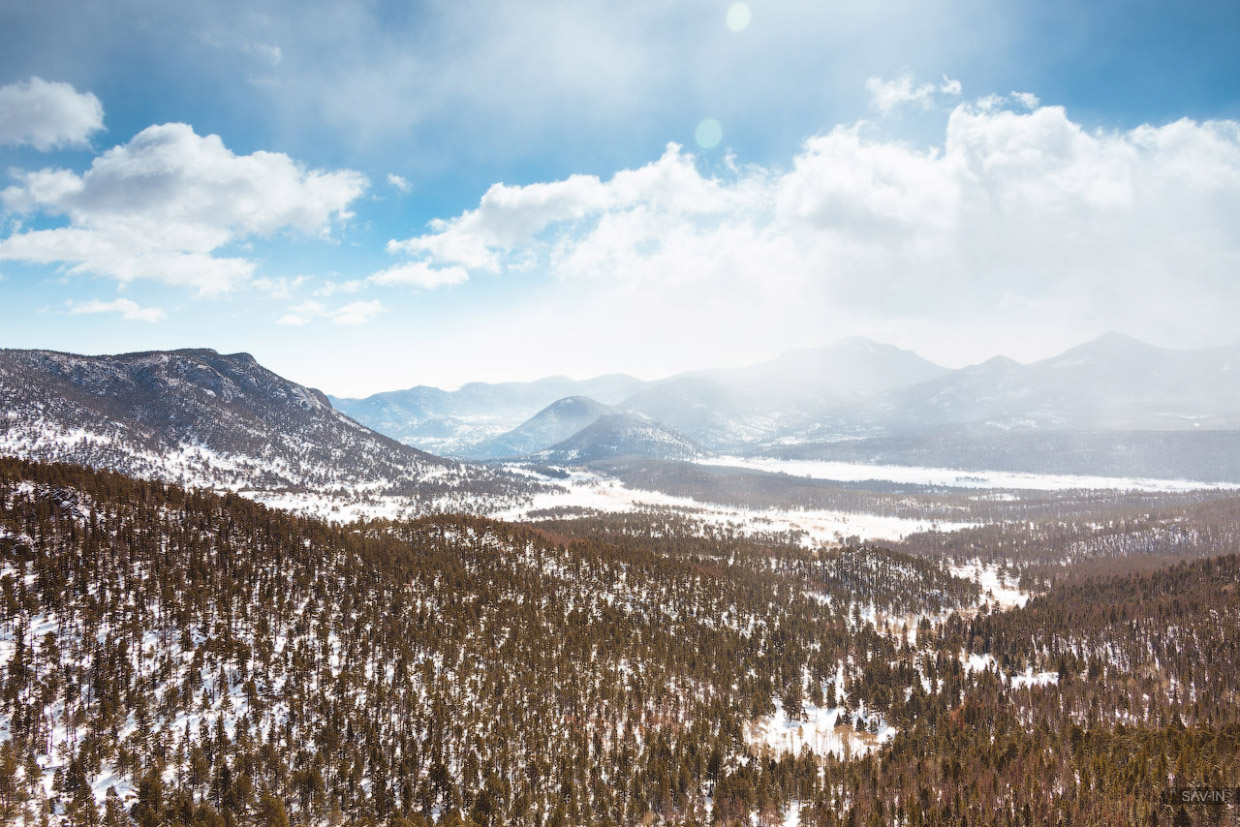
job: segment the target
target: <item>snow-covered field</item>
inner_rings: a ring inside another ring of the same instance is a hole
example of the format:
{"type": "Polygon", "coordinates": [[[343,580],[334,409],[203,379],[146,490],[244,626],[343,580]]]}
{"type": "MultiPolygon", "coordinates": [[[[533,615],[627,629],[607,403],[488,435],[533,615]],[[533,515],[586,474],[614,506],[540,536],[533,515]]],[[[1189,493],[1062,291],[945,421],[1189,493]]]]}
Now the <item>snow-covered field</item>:
{"type": "Polygon", "coordinates": [[[1207,489],[1223,490],[1240,488],[1238,483],[1212,483],[1184,480],[1065,475],[996,471],[969,471],[946,468],[868,464],[810,460],[788,460],[758,457],[717,456],[695,460],[698,464],[740,468],[802,477],[846,482],[873,481],[983,489],[1009,489],[1050,491],[1080,489],[1105,490],[1135,490],[1157,492],[1178,492],[1207,489]]]}
{"type": "Polygon", "coordinates": [[[569,471],[569,479],[558,481],[566,487],[561,492],[537,494],[529,504],[492,513],[493,518],[516,521],[529,519],[532,513],[561,508],[579,508],[608,513],[613,513],[655,508],[674,509],[694,518],[710,523],[733,528],[742,533],[762,533],[804,531],[810,544],[838,541],[842,537],[857,535],[868,539],[895,540],[915,532],[929,530],[933,525],[944,531],[956,530],[968,525],[867,514],[812,510],[761,510],[701,502],[693,499],[627,487],[622,482],[587,471],[575,469],[569,471]]]}

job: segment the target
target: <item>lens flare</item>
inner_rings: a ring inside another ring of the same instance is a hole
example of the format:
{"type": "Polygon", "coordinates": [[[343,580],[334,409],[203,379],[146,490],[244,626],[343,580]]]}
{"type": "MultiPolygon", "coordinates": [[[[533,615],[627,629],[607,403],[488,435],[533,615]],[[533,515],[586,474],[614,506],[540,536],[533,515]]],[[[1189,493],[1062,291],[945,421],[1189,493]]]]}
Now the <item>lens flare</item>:
{"type": "Polygon", "coordinates": [[[712,118],[708,118],[701,121],[696,128],[695,133],[695,139],[697,144],[704,149],[714,148],[721,142],[723,133],[720,123],[716,120],[712,118]]]}
{"type": "Polygon", "coordinates": [[[743,31],[750,25],[752,15],[750,7],[746,3],[740,2],[736,2],[729,7],[726,14],[726,22],[728,26],[732,31],[737,32],[743,31]]]}

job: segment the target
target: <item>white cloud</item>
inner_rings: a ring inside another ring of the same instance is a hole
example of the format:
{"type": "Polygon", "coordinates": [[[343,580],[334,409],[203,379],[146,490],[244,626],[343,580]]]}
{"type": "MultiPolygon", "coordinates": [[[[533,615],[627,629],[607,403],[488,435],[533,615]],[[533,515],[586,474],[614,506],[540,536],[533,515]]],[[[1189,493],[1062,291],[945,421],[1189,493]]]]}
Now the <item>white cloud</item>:
{"type": "Polygon", "coordinates": [[[277,324],[287,326],[301,326],[307,324],[315,318],[325,315],[326,309],[322,303],[315,301],[307,301],[290,308],[287,313],[277,320],[277,324]]]}
{"type": "Polygon", "coordinates": [[[1040,102],[1039,98],[1034,94],[1026,92],[1018,92],[1014,91],[1009,95],[1013,100],[1017,102],[1025,108],[1031,110],[1035,109],[1039,106],[1040,102]]]}
{"type": "Polygon", "coordinates": [[[278,299],[284,299],[290,297],[295,290],[307,281],[307,276],[295,276],[297,277],[256,278],[251,281],[251,286],[265,292],[272,297],[278,299]]]}
{"type": "Polygon", "coordinates": [[[0,87],[0,145],[29,145],[40,151],[46,151],[60,147],[86,145],[91,134],[103,129],[103,106],[93,94],[77,92],[71,84],[60,82],[49,82],[37,77],[0,87]]]}
{"type": "Polygon", "coordinates": [[[387,182],[394,188],[403,193],[407,193],[411,191],[412,187],[411,183],[401,176],[391,173],[387,174],[387,182]]]}
{"type": "Polygon", "coordinates": [[[218,136],[198,136],[189,125],[173,123],[146,128],[126,144],[111,149],[95,158],[89,170],[80,175],[60,168],[16,173],[17,183],[0,193],[0,204],[18,213],[40,212],[69,219],[66,227],[16,232],[0,241],[0,259],[67,264],[72,272],[90,272],[126,282],[141,278],[191,286],[202,294],[226,292],[251,278],[255,262],[240,257],[215,257],[215,251],[227,244],[255,237],[268,237],[287,229],[314,235],[325,234],[333,222],[351,217],[348,207],[368,186],[366,178],[358,172],[308,170],[284,154],[260,151],[241,157],[228,150],[218,136]]]}
{"type": "Polygon", "coordinates": [[[334,323],[341,325],[357,325],[364,324],[386,309],[381,302],[374,300],[368,301],[358,301],[345,305],[330,314],[334,323]]]}
{"type": "Polygon", "coordinates": [[[946,350],[954,336],[974,350],[979,337],[1020,356],[1031,339],[1071,342],[1106,328],[1195,338],[1203,327],[1231,330],[1240,307],[1240,239],[1233,226],[1240,209],[1240,123],[1181,121],[1123,131],[1085,130],[1057,106],[1016,109],[995,105],[959,104],[948,118],[941,144],[924,149],[874,137],[864,124],[836,128],[806,141],[788,168],[743,167],[723,178],[701,172],[693,158],[672,145],[660,159],[604,180],[586,175],[520,187],[494,184],[471,211],[432,223],[427,233],[388,245],[416,259],[372,278],[394,283],[405,270],[412,284],[443,267],[479,272],[559,280],[551,299],[538,298],[562,317],[596,319],[584,342],[626,340],[635,346],[691,354],[704,361],[825,340],[852,331],[904,342],[935,332],[946,350]]]}
{"type": "Polygon", "coordinates": [[[386,309],[379,300],[357,301],[336,308],[329,308],[321,302],[311,300],[292,307],[286,314],[277,320],[277,324],[287,326],[301,326],[319,318],[326,318],[338,325],[358,325],[366,323],[386,309]]]}
{"type": "Polygon", "coordinates": [[[240,45],[240,50],[246,55],[257,58],[265,62],[274,67],[281,63],[283,56],[283,52],[279,46],[260,42],[247,42],[240,45]]]}
{"type": "Polygon", "coordinates": [[[467,280],[469,276],[468,272],[462,267],[451,265],[433,268],[424,262],[413,262],[395,266],[378,272],[369,277],[369,282],[382,285],[402,285],[429,289],[461,283],[467,280]]]}
{"type": "Polygon", "coordinates": [[[68,312],[72,314],[94,314],[117,313],[127,320],[150,322],[160,321],[167,315],[160,307],[142,307],[132,300],[121,298],[110,302],[104,302],[96,300],[80,303],[70,303],[68,312]]]}
{"type": "MultiPolygon", "coordinates": [[[[493,272],[527,259],[531,244],[548,232],[553,245],[570,237],[584,223],[604,224],[626,214],[637,219],[657,218],[649,231],[658,232],[658,220],[680,217],[719,218],[745,209],[748,198],[760,196],[756,191],[757,180],[742,180],[731,186],[720,181],[702,177],[695,168],[693,156],[684,154],[678,145],[670,144],[661,159],[638,169],[619,172],[607,183],[595,176],[575,175],[561,181],[518,186],[495,184],[484,194],[477,208],[452,219],[431,221],[431,233],[401,241],[393,240],[387,246],[389,253],[407,252],[422,259],[422,264],[396,267],[371,277],[379,283],[423,283],[424,279],[444,284],[443,276],[429,276],[427,263],[493,272]]],[[[608,227],[598,226],[593,240],[604,243],[608,227]]],[[[570,251],[561,245],[556,257],[560,259],[570,251]]],[[[465,280],[464,274],[454,274],[452,282],[465,280]]]]}
{"type": "Polygon", "coordinates": [[[321,297],[329,297],[339,292],[352,294],[360,291],[366,286],[367,282],[365,279],[353,279],[342,281],[324,281],[321,286],[314,290],[314,295],[321,297]]]}
{"type": "Polygon", "coordinates": [[[273,68],[279,65],[284,60],[284,53],[280,46],[260,40],[246,39],[242,36],[218,31],[204,31],[201,36],[202,41],[213,48],[229,52],[238,52],[262,62],[273,68]]]}
{"type": "Polygon", "coordinates": [[[944,77],[941,84],[925,83],[918,85],[911,74],[905,73],[890,81],[872,75],[866,82],[866,89],[870,96],[870,107],[884,116],[890,115],[906,105],[914,104],[924,109],[930,109],[943,98],[958,98],[962,92],[962,86],[959,80],[944,77]]]}

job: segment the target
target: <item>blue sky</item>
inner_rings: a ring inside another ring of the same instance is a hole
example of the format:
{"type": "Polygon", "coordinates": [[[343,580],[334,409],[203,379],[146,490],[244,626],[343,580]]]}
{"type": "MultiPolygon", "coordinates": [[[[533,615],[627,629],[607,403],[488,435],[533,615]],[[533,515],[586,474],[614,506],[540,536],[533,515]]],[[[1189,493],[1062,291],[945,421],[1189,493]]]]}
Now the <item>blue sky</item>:
{"type": "Polygon", "coordinates": [[[884,339],[953,366],[1001,353],[1034,360],[1112,328],[1170,347],[1235,343],[1240,271],[1240,10],[1232,3],[660,2],[626,5],[582,0],[570,3],[146,3],[3,3],[0,12],[0,301],[5,311],[0,346],[102,352],[196,346],[247,351],[286,376],[345,396],[413,385],[626,371],[649,377],[695,367],[746,363],[855,334],[884,339]]]}

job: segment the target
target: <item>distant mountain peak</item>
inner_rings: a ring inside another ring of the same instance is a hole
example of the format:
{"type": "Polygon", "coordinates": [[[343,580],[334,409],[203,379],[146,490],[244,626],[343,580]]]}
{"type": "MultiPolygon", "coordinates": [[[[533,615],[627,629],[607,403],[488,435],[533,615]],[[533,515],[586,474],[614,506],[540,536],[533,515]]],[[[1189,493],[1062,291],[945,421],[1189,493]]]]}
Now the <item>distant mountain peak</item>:
{"type": "Polygon", "coordinates": [[[584,395],[575,395],[556,400],[516,427],[504,433],[461,450],[461,455],[473,459],[502,459],[519,457],[531,454],[559,443],[597,421],[600,417],[615,413],[615,409],[584,395]]]}
{"type": "Polygon", "coordinates": [[[704,453],[698,445],[674,429],[639,415],[618,412],[607,414],[561,443],[534,455],[544,461],[575,464],[625,457],[684,460],[700,456],[704,453]]]}
{"type": "Polygon", "coordinates": [[[608,408],[590,397],[582,395],[575,395],[562,398],[552,403],[544,409],[545,411],[556,410],[560,410],[572,408],[593,407],[608,408]]]}
{"type": "Polygon", "coordinates": [[[1159,350],[1163,349],[1123,332],[1115,331],[1107,331],[1096,338],[1068,350],[1067,352],[1091,350],[1096,351],[1104,350],[1125,352],[1159,350]]]}
{"type": "Polygon", "coordinates": [[[974,366],[977,369],[991,371],[1004,371],[1022,368],[1023,364],[1012,358],[1002,354],[993,356],[974,366]]]}
{"type": "Polygon", "coordinates": [[[1148,343],[1130,335],[1115,331],[1109,331],[1097,337],[1035,364],[1062,367],[1086,363],[1097,363],[1100,367],[1126,364],[1136,360],[1153,358],[1155,355],[1175,352],[1148,343]]]}
{"type": "Polygon", "coordinates": [[[843,350],[867,353],[888,352],[911,353],[914,352],[888,343],[881,342],[864,336],[850,336],[836,340],[825,348],[829,350],[843,350]]]}

